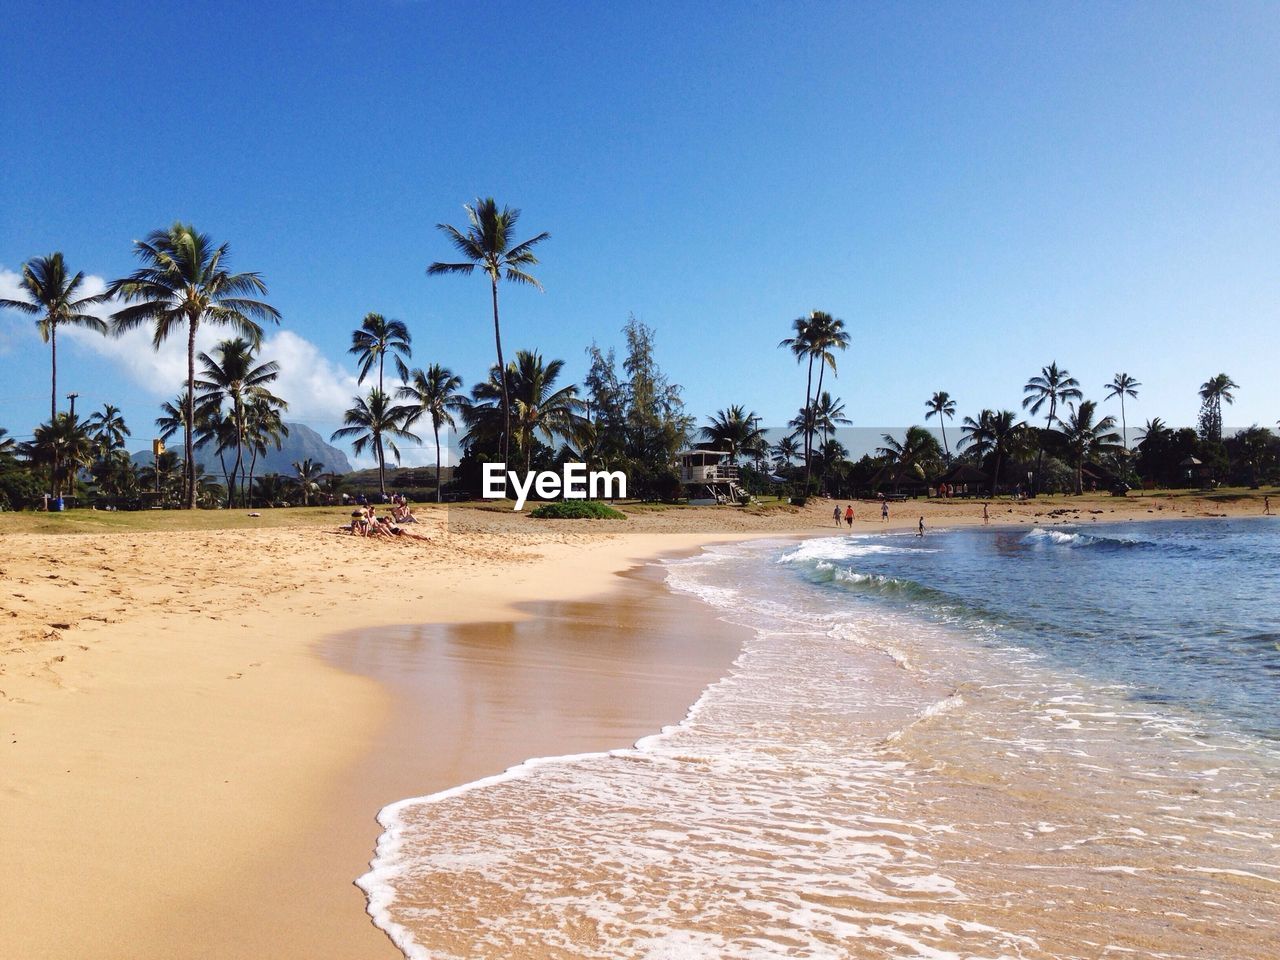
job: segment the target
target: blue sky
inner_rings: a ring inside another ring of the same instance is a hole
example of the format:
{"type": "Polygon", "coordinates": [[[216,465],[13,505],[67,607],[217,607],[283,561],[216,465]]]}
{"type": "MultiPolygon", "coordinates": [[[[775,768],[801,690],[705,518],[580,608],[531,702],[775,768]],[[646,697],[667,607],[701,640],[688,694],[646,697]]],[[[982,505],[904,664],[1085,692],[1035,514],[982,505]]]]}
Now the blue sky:
{"type": "MultiPolygon", "coordinates": [[[[462,203],[484,194],[523,209],[526,232],[551,231],[538,271],[547,292],[503,289],[504,344],[565,358],[578,381],[590,340],[613,344],[630,311],[658,330],[661,359],[698,416],[741,402],[776,424],[790,417],[803,399],[803,374],[777,344],[793,317],[819,307],[846,319],[854,339],[834,386],[859,427],[918,423],[928,394],[947,388],[965,413],[1017,405],[1025,379],[1056,358],[1100,400],[1102,384],[1123,369],[1145,384],[1128,417],[1193,423],[1198,383],[1223,370],[1242,384],[1228,424],[1274,423],[1280,415],[1274,344],[1280,302],[1280,8],[1265,4],[446,4],[403,2],[294,5],[195,4],[159,17],[153,4],[8,5],[7,23],[54,23],[58,37],[12,29],[0,33],[0,84],[6,144],[0,188],[0,290],[26,258],[60,248],[74,267],[107,279],[132,270],[131,240],[181,217],[232,246],[235,267],[261,271],[285,320],[268,351],[290,365],[283,391],[298,417],[328,434],[350,392],[349,331],[371,309],[406,320],[415,334],[415,365],[440,360],[473,382],[492,360],[487,291],[480,278],[426,278],[425,265],[449,252],[434,223],[462,220],[462,203]]],[[[60,391],[79,390],[81,407],[116,401],[145,439],[158,401],[177,393],[182,345],[154,357],[136,344],[78,338],[61,353],[60,391]]],[[[48,356],[26,318],[0,313],[0,425],[21,436],[47,412],[48,356]]]]}

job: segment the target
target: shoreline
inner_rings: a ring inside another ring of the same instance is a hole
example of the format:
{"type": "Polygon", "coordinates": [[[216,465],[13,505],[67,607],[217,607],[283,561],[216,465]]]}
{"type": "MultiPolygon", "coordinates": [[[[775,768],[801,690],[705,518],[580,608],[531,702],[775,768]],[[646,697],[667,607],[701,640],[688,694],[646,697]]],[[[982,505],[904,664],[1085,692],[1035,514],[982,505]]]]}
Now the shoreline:
{"type": "MultiPolygon", "coordinates": [[[[123,958],[307,956],[310,960],[393,959],[399,953],[368,918],[354,881],[375,850],[377,812],[388,803],[433,792],[415,784],[372,805],[344,807],[342,784],[382,765],[377,747],[394,727],[394,694],[374,679],[337,670],[318,651],[333,635],[349,630],[411,629],[403,624],[516,624],[537,622],[544,604],[604,596],[622,572],[659,557],[741,539],[831,537],[830,501],[814,501],[808,509],[766,514],[710,509],[633,515],[625,528],[538,521],[496,512],[423,513],[458,521],[436,542],[386,546],[303,528],[0,535],[0,569],[13,591],[0,601],[0,719],[11,780],[0,797],[0,875],[15,881],[0,908],[0,952],[37,960],[85,953],[123,958]],[[354,835],[364,837],[356,858],[334,852],[354,835]]],[[[895,506],[890,524],[860,519],[853,533],[910,532],[920,511],[932,528],[980,525],[980,501],[895,506]]],[[[1091,506],[1100,520],[1198,519],[1199,506],[1148,513],[1149,499],[1115,500],[1075,500],[1068,523],[1087,524],[1091,506]]],[[[993,513],[991,527],[1047,526],[1060,518],[1033,516],[1046,505],[1033,502],[993,513]]],[[[701,682],[684,700],[613,746],[624,747],[680,719],[707,683],[701,682]]],[[[528,751],[446,786],[460,786],[534,756],[584,752],[573,748],[528,751]]],[[[1246,502],[1233,515],[1252,515],[1246,502]]]]}

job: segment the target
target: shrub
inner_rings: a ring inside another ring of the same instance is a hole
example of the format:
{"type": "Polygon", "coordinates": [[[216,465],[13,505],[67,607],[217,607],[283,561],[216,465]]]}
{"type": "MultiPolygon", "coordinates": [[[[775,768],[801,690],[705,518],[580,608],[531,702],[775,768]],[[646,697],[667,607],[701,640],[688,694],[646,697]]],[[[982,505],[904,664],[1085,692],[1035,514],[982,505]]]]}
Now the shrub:
{"type": "Polygon", "coordinates": [[[598,501],[584,500],[568,500],[544,504],[531,511],[530,516],[539,519],[626,519],[624,514],[598,501]]]}

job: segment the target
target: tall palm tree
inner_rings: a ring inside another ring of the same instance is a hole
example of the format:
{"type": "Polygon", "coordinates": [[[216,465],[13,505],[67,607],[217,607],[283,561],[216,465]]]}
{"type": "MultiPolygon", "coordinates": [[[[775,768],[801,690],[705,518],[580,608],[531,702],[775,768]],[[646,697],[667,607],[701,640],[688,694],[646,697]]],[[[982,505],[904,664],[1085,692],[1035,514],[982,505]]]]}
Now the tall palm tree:
{"type": "Polygon", "coordinates": [[[411,357],[411,336],[406,325],[400,320],[387,320],[382,314],[370,313],[364,317],[360,328],[352,332],[352,344],[348,352],[357,357],[359,366],[358,383],[362,384],[376,361],[378,372],[378,389],[384,392],[384,363],[388,352],[392,356],[398,375],[402,381],[408,380],[409,372],[404,360],[411,357]]]}
{"type": "Polygon", "coordinates": [[[1199,392],[1202,402],[1205,439],[1220,442],[1222,434],[1222,418],[1221,409],[1223,401],[1231,405],[1234,401],[1234,390],[1239,389],[1239,385],[1223,372],[1201,384],[1199,392]]]}
{"type": "Polygon", "coordinates": [[[106,402],[100,411],[96,411],[87,419],[86,426],[93,431],[93,438],[99,449],[102,458],[106,458],[115,450],[122,448],[125,444],[125,438],[132,436],[119,408],[106,402]]]}
{"type": "Polygon", "coordinates": [[[195,382],[202,401],[221,407],[224,402],[227,406],[226,413],[235,452],[234,465],[229,482],[229,496],[238,485],[243,499],[247,495],[242,474],[244,448],[247,434],[247,405],[251,399],[261,396],[266,397],[283,409],[287,409],[285,402],[271,394],[267,386],[278,379],[280,368],[276,362],[257,363],[253,343],[238,337],[221,341],[214,349],[214,357],[204,352],[199,355],[202,366],[201,378],[195,382]]]}
{"type": "MultiPolygon", "coordinates": [[[[469,219],[465,232],[447,224],[437,224],[437,228],[445,233],[457,251],[465,258],[463,262],[433,262],[427,269],[427,275],[458,274],[469,275],[479,266],[491,281],[492,307],[498,370],[506,370],[501,341],[498,301],[498,287],[501,279],[542,289],[541,283],[526,271],[540,262],[532,249],[551,235],[545,231],[527,240],[513,244],[512,234],[521,214],[521,210],[503,206],[500,210],[494,198],[476,199],[474,205],[463,205],[469,219]]],[[[504,460],[509,460],[511,407],[504,379],[500,378],[502,393],[504,460]]]]}
{"type": "Polygon", "coordinates": [[[991,495],[995,496],[1002,466],[1007,450],[1015,443],[1018,434],[1026,428],[1025,423],[1016,421],[1016,415],[1011,411],[994,411],[988,409],[981,411],[977,420],[970,417],[965,418],[962,425],[962,438],[958,444],[960,448],[968,448],[978,457],[983,459],[993,455],[994,461],[991,484],[991,495]]]}
{"type": "Polygon", "coordinates": [[[1113,417],[1107,416],[1095,421],[1096,413],[1096,402],[1084,399],[1078,406],[1071,404],[1067,418],[1061,421],[1061,434],[1074,463],[1076,476],[1075,491],[1078,496],[1083,492],[1082,470],[1084,462],[1090,458],[1117,448],[1121,436],[1114,432],[1115,421],[1113,417]]]}
{"type": "MultiPolygon", "coordinates": [[[[1034,415],[1047,405],[1045,432],[1050,430],[1057,419],[1057,409],[1060,404],[1068,401],[1083,399],[1079,383],[1065,368],[1059,368],[1055,361],[1042,369],[1039,375],[1031,378],[1024,386],[1024,397],[1021,405],[1034,415]]],[[[1039,435],[1034,491],[1039,492],[1042,484],[1043,446],[1044,432],[1039,435]]]]}
{"type": "Polygon", "coordinates": [[[565,363],[557,358],[545,363],[538,352],[520,350],[507,368],[505,378],[500,378],[496,368],[491,369],[489,380],[474,385],[472,392],[475,403],[463,411],[469,430],[466,442],[497,434],[496,414],[500,411],[504,388],[515,420],[513,433],[524,459],[526,471],[530,468],[534,441],[540,436],[550,443],[558,437],[579,444],[591,424],[583,414],[586,405],[577,397],[577,386],[572,384],[560,388],[556,386],[565,363]]]}
{"type": "Polygon", "coordinates": [[[949,462],[950,454],[945,429],[945,420],[954,418],[956,410],[956,404],[947,391],[936,391],[926,403],[926,420],[938,417],[941,429],[945,457],[949,462]]]}
{"type": "Polygon", "coordinates": [[[194,420],[194,416],[191,412],[191,393],[185,390],[172,401],[165,401],[160,404],[161,414],[155,421],[155,425],[160,432],[160,439],[166,442],[175,434],[183,429],[189,418],[194,420]]]}
{"type": "Polygon", "coordinates": [[[454,413],[460,413],[468,407],[468,399],[460,392],[463,381],[450,370],[439,364],[431,364],[426,371],[416,369],[406,378],[409,382],[400,388],[397,394],[398,399],[410,400],[415,408],[404,425],[410,428],[423,414],[429,418],[433,432],[436,451],[436,484],[437,502],[442,502],[441,477],[441,459],[439,433],[441,425],[456,428],[454,413]]]}
{"type": "MultiPolygon", "coordinates": [[[[187,392],[195,394],[196,333],[202,324],[230,326],[256,346],[261,341],[262,329],[257,320],[279,322],[280,312],[254,295],[265,295],[268,289],[258,273],[231,273],[226,266],[229,256],[228,244],[215,247],[208,235],[197,232],[193,225],[176,222],[168,228],[152,232],[146,240],[134,241],[135,253],[145,266],[110,285],[108,293],[129,305],[113,314],[111,332],[116,336],[145,325],[151,325],[156,350],[174,331],[185,328],[187,339],[187,392]]],[[[187,408],[184,429],[184,443],[186,478],[185,507],[194,510],[196,499],[194,460],[194,409],[187,408]]]]}
{"type": "Polygon", "coordinates": [[[318,482],[324,471],[324,463],[313,461],[310,457],[299,462],[295,461],[292,466],[297,476],[297,482],[302,498],[303,507],[309,506],[310,493],[317,488],[318,482]]]}
{"type": "Polygon", "coordinates": [[[796,318],[793,322],[794,336],[781,341],[778,346],[789,348],[799,361],[808,359],[808,369],[805,406],[802,411],[802,419],[808,422],[805,431],[806,483],[810,473],[809,463],[813,450],[813,434],[817,428],[811,411],[815,396],[821,396],[824,373],[828,367],[835,373],[837,368],[834,350],[847,350],[851,339],[845,328],[845,322],[825,311],[814,310],[806,317],[796,318]],[[819,374],[816,392],[812,390],[812,372],[815,361],[819,366],[819,374]]]}
{"type": "Polygon", "coordinates": [[[251,396],[246,404],[244,433],[250,454],[248,469],[248,489],[252,491],[258,458],[267,454],[269,447],[273,446],[278,451],[282,449],[283,441],[289,434],[289,426],[283,422],[283,413],[288,407],[284,401],[267,392],[260,391],[251,396]]]}
{"type": "Polygon", "coordinates": [[[389,449],[399,464],[400,454],[396,439],[420,442],[420,438],[404,428],[405,421],[413,412],[413,407],[392,404],[389,396],[374,387],[367,397],[354,397],[352,407],[345,412],[344,421],[345,426],[333,432],[331,441],[351,437],[354,452],[359,456],[367,448],[372,449],[378,465],[380,493],[385,501],[385,452],[389,449]]]}
{"type": "Polygon", "coordinates": [[[764,435],[757,425],[759,419],[754,412],[748,412],[744,406],[735,404],[716,412],[700,430],[703,440],[714,443],[719,448],[730,454],[730,463],[736,463],[739,456],[744,452],[748,453],[757,448],[764,442],[764,435]]]}
{"type": "Polygon", "coordinates": [[[40,315],[37,325],[43,341],[51,345],[51,424],[57,415],[57,330],[59,326],[77,326],[105,334],[108,328],[103,320],[86,311],[88,307],[101,303],[107,298],[105,294],[77,297],[86,277],[82,271],[69,277],[62,253],[57,251],[47,256],[34,258],[23,265],[19,287],[27,295],[25,300],[0,298],[0,308],[9,308],[31,315],[40,315]]]}
{"type": "Polygon", "coordinates": [[[1106,394],[1104,399],[1120,398],[1122,415],[1121,417],[1122,425],[1121,435],[1124,448],[1128,451],[1127,428],[1127,420],[1125,410],[1125,397],[1135,398],[1139,395],[1137,388],[1143,385],[1127,373],[1116,373],[1111,382],[1105,386],[1106,394]]]}

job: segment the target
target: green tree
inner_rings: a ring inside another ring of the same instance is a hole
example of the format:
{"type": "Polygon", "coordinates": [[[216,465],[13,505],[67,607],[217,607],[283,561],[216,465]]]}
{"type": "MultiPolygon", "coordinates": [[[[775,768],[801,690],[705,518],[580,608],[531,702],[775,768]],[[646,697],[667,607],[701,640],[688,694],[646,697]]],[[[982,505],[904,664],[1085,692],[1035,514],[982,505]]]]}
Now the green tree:
{"type": "Polygon", "coordinates": [[[405,427],[411,427],[421,416],[427,416],[432,428],[436,454],[436,486],[437,502],[442,502],[440,430],[441,426],[456,428],[455,413],[460,414],[467,409],[468,403],[466,396],[461,393],[462,379],[440,364],[431,364],[426,370],[416,369],[406,378],[408,382],[398,390],[397,398],[411,401],[412,412],[406,420],[405,427]]]}
{"type": "Polygon", "coordinates": [[[243,503],[248,494],[244,480],[244,450],[248,432],[248,405],[255,398],[264,397],[283,409],[287,409],[285,402],[271,393],[268,386],[278,380],[280,369],[276,362],[257,363],[254,345],[244,338],[222,340],[214,349],[214,354],[201,353],[199,357],[202,367],[201,379],[195,382],[201,401],[209,411],[224,406],[229,438],[235,451],[234,465],[228,480],[228,508],[232,505],[233,492],[238,488],[243,503]]]}
{"type": "Polygon", "coordinates": [[[301,495],[303,507],[309,506],[310,494],[318,488],[318,482],[324,471],[324,463],[313,461],[310,457],[299,462],[295,461],[292,466],[295,472],[299,491],[301,495]]]}
{"type": "Polygon", "coordinates": [[[1111,382],[1105,386],[1106,394],[1104,399],[1120,398],[1121,407],[1122,441],[1125,451],[1129,449],[1127,434],[1127,422],[1125,408],[1125,397],[1136,398],[1138,394],[1138,388],[1143,385],[1127,373],[1116,373],[1111,382]]]}
{"type": "Polygon", "coordinates": [[[1040,374],[1030,379],[1024,386],[1024,397],[1021,405],[1034,415],[1047,406],[1046,423],[1038,438],[1035,492],[1039,492],[1041,488],[1045,436],[1052,428],[1057,419],[1057,410],[1060,404],[1073,400],[1079,400],[1083,398],[1078,382],[1065,368],[1059,368],[1055,361],[1041,370],[1040,374]]]}
{"type": "Polygon", "coordinates": [[[1096,419],[1097,408],[1095,401],[1083,400],[1078,406],[1071,404],[1067,418],[1061,421],[1061,435],[1075,470],[1075,491],[1078,496],[1083,492],[1082,472],[1085,461],[1103,453],[1112,452],[1119,448],[1120,435],[1114,431],[1115,421],[1111,415],[1096,419]]]}
{"type": "Polygon", "coordinates": [[[936,391],[926,403],[926,421],[937,416],[941,429],[945,457],[949,462],[950,454],[945,429],[945,420],[954,418],[956,410],[956,404],[947,391],[936,391]]]}
{"type": "Polygon", "coordinates": [[[85,276],[82,271],[69,276],[62,253],[56,252],[47,256],[34,258],[23,265],[19,286],[26,296],[25,300],[0,298],[0,308],[8,308],[31,315],[39,315],[37,326],[43,341],[51,345],[51,423],[57,418],[57,331],[59,326],[80,327],[106,334],[108,328],[105,322],[87,311],[89,307],[104,302],[106,295],[77,296],[83,287],[85,276]]]}
{"type": "MultiPolygon", "coordinates": [[[[427,269],[428,275],[458,274],[470,275],[478,267],[487,275],[491,283],[491,294],[497,365],[498,370],[506,369],[502,348],[499,314],[498,289],[501,280],[533,286],[541,291],[542,284],[528,273],[528,268],[537,265],[539,261],[533,250],[536,245],[549,238],[550,234],[543,232],[525,241],[513,243],[513,233],[521,214],[521,210],[503,206],[500,210],[494,198],[477,199],[473,205],[464,205],[468,220],[467,229],[462,231],[448,224],[437,224],[464,259],[460,262],[433,262],[427,269]]],[[[510,459],[511,406],[504,380],[500,378],[502,389],[503,432],[502,437],[504,462],[510,459]]]]}
{"type": "MultiPolygon", "coordinates": [[[[195,395],[196,334],[202,324],[229,326],[257,347],[263,332],[257,320],[278,322],[280,314],[274,307],[254,297],[266,294],[267,288],[258,273],[231,273],[227,268],[229,249],[227,243],[215,247],[208,235],[197,232],[192,225],[175,222],[170,228],[152,232],[146,240],[135,241],[135,253],[144,266],[127,277],[114,282],[107,293],[129,305],[113,314],[111,332],[117,336],[140,327],[150,325],[156,350],[173,332],[184,329],[187,335],[187,392],[195,395]]],[[[184,459],[186,466],[185,508],[192,509],[196,506],[195,439],[194,411],[188,407],[184,431],[184,459]]]]}
{"type": "Polygon", "coordinates": [[[62,495],[64,490],[73,489],[76,471],[90,467],[95,460],[96,446],[88,428],[84,422],[68,413],[55,415],[52,420],[37,427],[29,447],[31,458],[34,464],[48,468],[50,476],[50,488],[54,497],[62,495]]]}
{"type": "Polygon", "coordinates": [[[583,414],[586,405],[578,398],[576,385],[556,386],[565,363],[557,358],[545,363],[538,352],[520,350],[507,368],[505,378],[499,376],[497,368],[491,369],[489,379],[474,385],[472,391],[473,403],[462,412],[469,428],[467,443],[475,439],[493,438],[501,430],[511,429],[525,464],[526,471],[530,469],[535,442],[540,438],[550,443],[559,437],[575,443],[588,423],[583,414]],[[508,397],[514,425],[508,428],[500,418],[503,397],[508,397]]]}
{"type": "Polygon", "coordinates": [[[812,372],[815,361],[820,366],[816,394],[821,395],[824,372],[829,367],[835,375],[837,368],[834,350],[847,350],[851,339],[845,328],[845,322],[824,311],[814,310],[806,317],[796,318],[792,323],[794,335],[781,341],[778,346],[790,349],[799,361],[808,360],[808,368],[805,405],[802,409],[805,437],[806,482],[809,478],[813,447],[813,437],[816,426],[812,410],[815,394],[812,388],[812,372]]]}
{"type": "Polygon", "coordinates": [[[386,451],[390,450],[396,461],[400,463],[400,452],[395,440],[409,440],[420,443],[419,437],[405,429],[404,424],[413,412],[413,408],[405,405],[393,405],[388,395],[374,387],[366,398],[357,396],[353,398],[353,405],[344,415],[345,426],[333,432],[331,441],[350,438],[355,455],[361,455],[367,447],[371,449],[378,464],[380,493],[384,501],[386,497],[385,474],[386,451]]]}
{"type": "Polygon", "coordinates": [[[362,384],[376,362],[378,370],[378,389],[384,392],[384,363],[388,353],[392,356],[398,376],[403,381],[409,380],[409,372],[404,360],[412,357],[411,336],[406,325],[400,320],[388,320],[380,314],[370,313],[364,317],[361,327],[352,333],[352,344],[348,352],[357,357],[359,370],[358,383],[362,384]]]}
{"type": "Polygon", "coordinates": [[[266,455],[271,446],[278,451],[282,449],[283,441],[289,434],[289,429],[283,420],[283,414],[287,406],[284,401],[268,393],[260,392],[250,397],[245,410],[245,436],[250,455],[248,470],[248,487],[252,492],[258,458],[266,455]]]}
{"type": "Polygon", "coordinates": [[[967,416],[962,423],[962,438],[958,444],[959,448],[967,448],[975,456],[982,460],[989,458],[993,460],[991,495],[995,497],[1006,452],[1016,443],[1019,435],[1026,429],[1026,424],[1016,420],[1016,415],[1011,411],[993,411],[985,408],[976,420],[967,416]]]}
{"type": "Polygon", "coordinates": [[[125,446],[125,438],[132,435],[123,417],[120,408],[106,402],[101,410],[93,413],[86,421],[86,425],[92,432],[93,439],[99,450],[100,457],[106,458],[114,451],[125,446]]]}
{"type": "Polygon", "coordinates": [[[737,463],[739,456],[752,453],[766,444],[763,433],[758,427],[759,418],[753,411],[749,412],[744,406],[735,404],[716,412],[699,431],[703,439],[715,445],[715,449],[729,453],[731,463],[737,463]]]}
{"type": "Polygon", "coordinates": [[[901,441],[889,434],[882,435],[883,444],[875,453],[886,460],[896,492],[904,476],[911,475],[923,480],[940,466],[943,453],[937,440],[929,430],[922,426],[911,426],[905,432],[901,441]]]}
{"type": "Polygon", "coordinates": [[[1202,403],[1200,418],[1200,434],[1203,440],[1215,443],[1221,442],[1223,426],[1222,417],[1222,403],[1232,404],[1234,400],[1234,390],[1239,389],[1239,385],[1223,372],[1206,381],[1200,388],[1199,393],[1202,403]]]}

